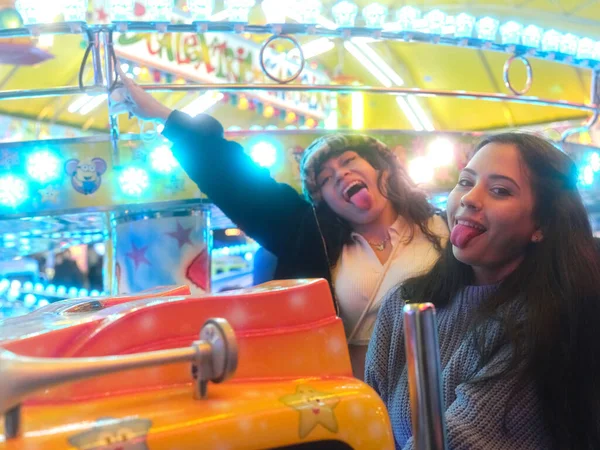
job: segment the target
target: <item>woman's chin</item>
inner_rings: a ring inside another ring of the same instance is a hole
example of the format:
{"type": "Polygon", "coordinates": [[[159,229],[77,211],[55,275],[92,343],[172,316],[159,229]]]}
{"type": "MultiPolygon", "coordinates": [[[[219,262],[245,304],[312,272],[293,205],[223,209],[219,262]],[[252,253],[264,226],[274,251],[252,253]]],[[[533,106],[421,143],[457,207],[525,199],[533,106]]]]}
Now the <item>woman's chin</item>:
{"type": "Polygon", "coordinates": [[[346,218],[347,221],[353,224],[361,225],[365,225],[373,222],[379,217],[380,213],[373,207],[369,208],[371,209],[365,210],[356,209],[356,211],[349,211],[346,218]]]}
{"type": "Polygon", "coordinates": [[[453,253],[456,259],[462,263],[468,265],[472,266],[476,266],[481,259],[478,251],[467,244],[467,246],[460,248],[453,244],[453,253]]]}

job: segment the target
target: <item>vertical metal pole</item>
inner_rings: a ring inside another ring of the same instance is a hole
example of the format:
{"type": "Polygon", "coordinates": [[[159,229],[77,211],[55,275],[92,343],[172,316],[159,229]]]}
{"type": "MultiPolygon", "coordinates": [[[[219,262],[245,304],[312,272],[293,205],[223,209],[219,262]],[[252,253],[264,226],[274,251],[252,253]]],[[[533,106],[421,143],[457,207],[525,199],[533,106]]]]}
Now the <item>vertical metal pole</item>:
{"type": "MultiPolygon", "coordinates": [[[[208,205],[203,204],[200,211],[195,211],[194,215],[198,216],[198,215],[202,214],[204,218],[204,241],[206,244],[206,251],[208,255],[207,270],[207,274],[212,274],[212,261],[213,239],[213,230],[211,221],[212,215],[212,208],[208,205]]],[[[207,282],[207,293],[212,293],[212,287],[213,289],[212,280],[212,276],[209,275],[207,282]]]]}
{"type": "Polygon", "coordinates": [[[435,307],[431,303],[405,304],[404,311],[405,341],[408,372],[414,446],[416,450],[446,450],[447,446],[441,378],[441,367],[435,311],[435,307]]]}
{"type": "Polygon", "coordinates": [[[592,71],[592,76],[590,88],[590,102],[600,108],[600,70],[596,69],[592,71]]]}
{"type": "Polygon", "coordinates": [[[6,439],[13,439],[19,436],[21,432],[21,405],[19,404],[10,409],[5,413],[4,420],[5,435],[6,439]]]}
{"type": "Polygon", "coordinates": [[[102,62],[100,44],[99,35],[102,33],[99,31],[93,31],[89,34],[89,38],[93,41],[89,43],[92,44],[91,50],[92,62],[94,77],[94,87],[101,87],[104,85],[102,67],[102,62]]]}
{"type": "MultiPolygon", "coordinates": [[[[105,86],[107,90],[107,95],[110,95],[110,90],[115,80],[115,71],[112,54],[113,54],[113,32],[110,30],[105,30],[100,35],[104,50],[104,60],[105,82],[105,86]]],[[[109,109],[109,118],[108,116],[110,138],[112,149],[112,155],[113,165],[118,166],[120,162],[118,145],[119,137],[119,128],[118,117],[110,113],[109,109]]]]}
{"type": "MultiPolygon", "coordinates": [[[[107,93],[108,117],[109,133],[112,153],[111,154],[113,167],[120,166],[120,158],[118,145],[119,141],[119,128],[118,117],[110,113],[110,99],[111,89],[114,83],[116,70],[114,66],[113,53],[113,32],[110,30],[106,30],[101,33],[101,39],[104,50],[104,68],[106,76],[105,86],[107,93]]],[[[106,224],[109,231],[109,237],[104,258],[103,278],[105,289],[107,286],[106,278],[110,269],[110,274],[108,278],[110,285],[109,292],[113,295],[118,294],[118,278],[116,262],[116,238],[115,223],[111,217],[113,213],[106,215],[106,224]]]]}
{"type": "Polygon", "coordinates": [[[565,146],[567,138],[571,135],[586,132],[590,132],[592,128],[597,122],[600,117],[600,70],[594,69],[591,76],[590,93],[590,101],[596,108],[594,111],[592,116],[581,126],[565,130],[561,137],[562,149],[566,152],[565,146]]]}

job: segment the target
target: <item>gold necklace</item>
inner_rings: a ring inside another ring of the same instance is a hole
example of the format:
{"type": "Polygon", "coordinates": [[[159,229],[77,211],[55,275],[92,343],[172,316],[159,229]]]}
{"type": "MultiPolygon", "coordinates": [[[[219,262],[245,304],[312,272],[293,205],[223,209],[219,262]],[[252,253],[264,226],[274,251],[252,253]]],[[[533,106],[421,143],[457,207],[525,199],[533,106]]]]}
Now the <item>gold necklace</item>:
{"type": "Polygon", "coordinates": [[[375,243],[368,241],[367,241],[369,245],[375,249],[377,251],[384,251],[386,247],[386,243],[391,240],[391,236],[388,236],[387,238],[379,243],[375,243]]]}

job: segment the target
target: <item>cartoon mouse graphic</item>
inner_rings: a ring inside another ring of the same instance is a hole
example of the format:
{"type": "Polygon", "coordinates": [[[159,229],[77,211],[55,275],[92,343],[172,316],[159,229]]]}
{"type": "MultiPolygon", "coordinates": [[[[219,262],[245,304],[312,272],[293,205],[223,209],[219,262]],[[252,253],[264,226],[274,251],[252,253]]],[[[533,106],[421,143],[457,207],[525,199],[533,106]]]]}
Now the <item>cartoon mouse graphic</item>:
{"type": "Polygon", "coordinates": [[[102,159],[98,157],[79,160],[77,159],[70,159],[65,164],[65,171],[71,178],[73,188],[78,192],[85,195],[90,195],[97,191],[101,184],[102,180],[102,175],[107,171],[107,163],[102,159]]]}

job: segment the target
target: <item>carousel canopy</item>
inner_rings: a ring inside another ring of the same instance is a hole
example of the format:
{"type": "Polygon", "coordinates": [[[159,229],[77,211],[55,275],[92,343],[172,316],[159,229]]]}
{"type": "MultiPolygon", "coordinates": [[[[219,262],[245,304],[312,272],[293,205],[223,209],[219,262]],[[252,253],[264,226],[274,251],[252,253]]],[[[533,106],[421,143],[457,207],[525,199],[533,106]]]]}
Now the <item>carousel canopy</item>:
{"type": "MultiPolygon", "coordinates": [[[[531,87],[526,95],[551,100],[590,104],[591,71],[600,55],[600,3],[583,0],[457,1],[431,2],[382,0],[378,5],[385,14],[386,26],[404,24],[405,28],[434,33],[437,25],[441,38],[420,42],[381,39],[376,31],[367,36],[347,38],[298,35],[308,62],[300,82],[306,84],[346,84],[512,94],[503,81],[503,67],[514,48],[492,46],[515,40],[520,44],[537,37],[538,55],[527,57],[532,69],[531,87]],[[460,26],[471,24],[470,34],[478,43],[462,46],[454,37],[451,43],[445,37],[449,26],[456,37],[460,26]],[[484,36],[486,29],[479,26],[481,20],[493,29],[493,40],[484,36]],[[555,45],[562,61],[552,60],[551,52],[545,51],[555,45]],[[589,56],[583,54],[587,44],[589,56]]],[[[240,83],[262,83],[271,81],[260,71],[259,47],[270,35],[219,33],[164,34],[160,33],[116,35],[115,51],[127,71],[141,83],[231,82],[240,83]]],[[[488,101],[436,96],[422,97],[385,95],[368,93],[362,103],[362,117],[353,126],[367,129],[476,130],[524,126],[561,121],[580,121],[590,114],[585,111],[502,101],[488,101]]],[[[230,127],[309,125],[326,126],[326,112],[331,96],[306,92],[294,95],[227,93],[163,93],[155,94],[169,106],[194,111],[208,110],[230,127]]],[[[0,39],[0,91],[77,86],[80,67],[88,42],[85,34],[61,34],[29,38],[17,37],[0,39]]],[[[0,101],[0,114],[14,118],[38,119],[43,125],[35,127],[39,135],[50,134],[46,126],[66,125],[87,131],[108,131],[108,115],[105,96],[73,95],[0,101]]],[[[13,0],[0,0],[0,31],[22,26],[24,10],[17,11],[13,0]]],[[[105,0],[89,1],[87,23],[108,22],[115,13],[105,0]]],[[[353,2],[345,2],[346,10],[334,9],[341,3],[324,1],[319,21],[340,24],[340,14],[351,11],[353,2]]],[[[250,9],[249,23],[265,24],[271,2],[266,0],[250,9]]],[[[526,69],[516,60],[509,71],[512,84],[520,91],[526,83],[526,69]]],[[[155,0],[135,2],[132,19],[146,20],[155,0]]],[[[215,20],[231,20],[233,0],[225,5],[218,1],[212,13],[215,20]]],[[[174,21],[185,21],[194,0],[174,2],[174,21]]],[[[357,27],[368,25],[365,10],[370,2],[360,0],[355,6],[357,27]]],[[[292,60],[294,50],[287,42],[277,40],[271,48],[292,60]]],[[[121,132],[137,132],[139,123],[120,117],[121,132]]],[[[83,83],[89,85],[93,80],[91,56],[83,73],[83,83]]],[[[293,24],[298,10],[290,9],[285,20],[293,24]]],[[[8,133],[21,137],[14,125],[8,133]]]]}

